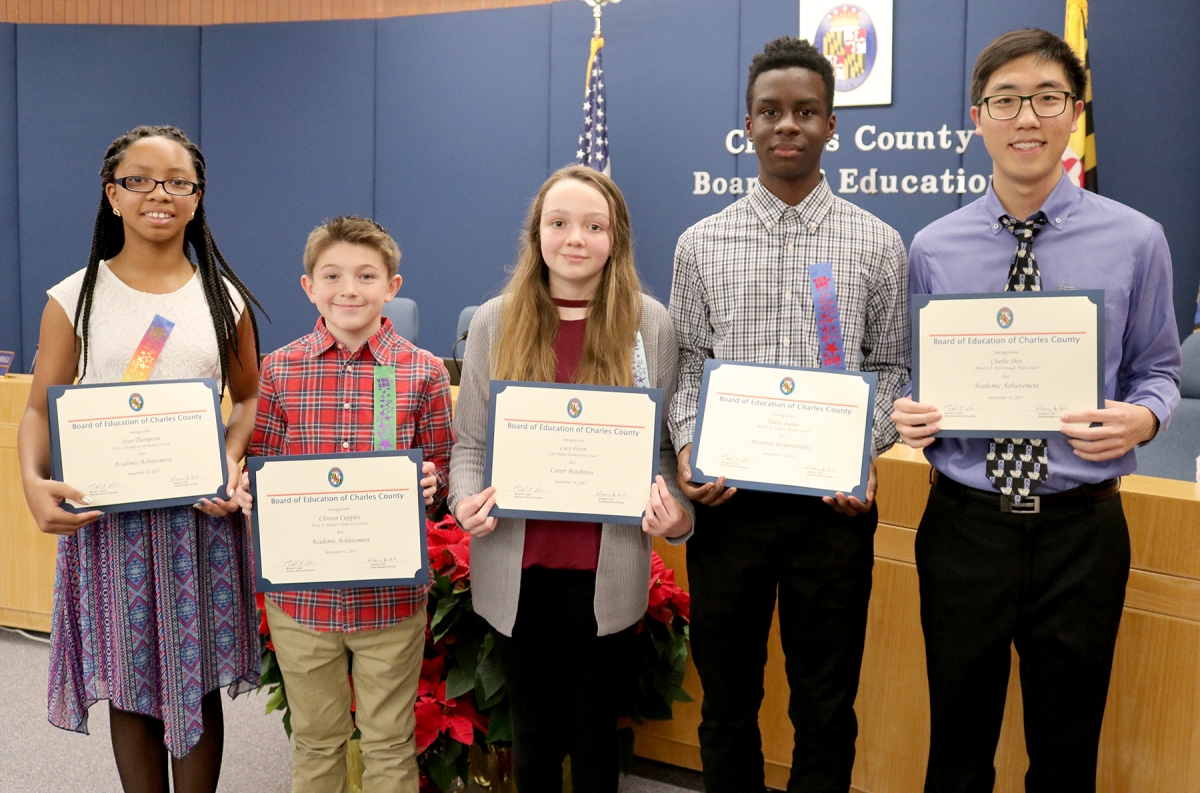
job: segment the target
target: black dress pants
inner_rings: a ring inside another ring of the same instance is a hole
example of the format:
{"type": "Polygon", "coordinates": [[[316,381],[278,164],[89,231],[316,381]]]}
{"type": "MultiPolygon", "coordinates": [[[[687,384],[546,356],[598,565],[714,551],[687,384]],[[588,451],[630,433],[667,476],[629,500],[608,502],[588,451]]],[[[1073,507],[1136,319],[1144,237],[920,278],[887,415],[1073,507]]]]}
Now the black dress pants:
{"type": "Polygon", "coordinates": [[[691,603],[691,649],[704,691],[699,735],[706,793],[757,793],[764,790],[764,763],[757,717],[762,700],[768,637],[778,589],[781,636],[791,694],[788,711],[796,736],[788,791],[808,793],[847,792],[854,760],[857,722],[853,707],[858,685],[872,577],[874,532],[879,518],[875,509],[856,517],[840,516],[818,498],[744,491],[719,508],[696,505],[695,535],[687,542],[687,563],[691,603]]]}
{"type": "Polygon", "coordinates": [[[994,760],[1005,704],[1013,644],[1019,656],[1026,742],[1030,763],[1025,782],[1027,793],[1093,793],[1095,784],[1098,743],[1130,562],[1129,536],[1119,494],[1104,501],[1048,509],[1040,514],[1014,516],[933,488],[915,541],[931,703],[931,745],[925,788],[926,793],[992,793],[995,775],[994,760]]]}
{"type": "Polygon", "coordinates": [[[594,610],[595,572],[535,567],[523,569],[517,616],[511,639],[496,632],[496,651],[507,686],[512,724],[515,780],[521,793],[561,793],[564,757],[571,756],[572,790],[576,793],[617,793],[619,780],[617,721],[620,692],[632,671],[634,625],[619,633],[598,637],[594,610]]]}

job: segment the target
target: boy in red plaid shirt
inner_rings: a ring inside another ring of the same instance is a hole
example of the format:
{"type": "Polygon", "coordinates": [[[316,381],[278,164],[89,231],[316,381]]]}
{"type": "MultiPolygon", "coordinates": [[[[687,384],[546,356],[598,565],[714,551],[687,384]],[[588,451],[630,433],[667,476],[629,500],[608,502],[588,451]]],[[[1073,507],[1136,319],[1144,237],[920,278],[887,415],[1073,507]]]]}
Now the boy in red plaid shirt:
{"type": "MultiPolygon", "coordinates": [[[[311,232],[305,250],[302,286],[321,314],[313,332],[268,355],[262,363],[257,419],[247,454],[257,456],[372,452],[374,440],[373,367],[393,366],[396,373],[396,448],[422,448],[424,456],[421,485],[428,510],[441,503],[446,494],[448,461],[453,442],[449,377],[440,359],[400,338],[380,312],[400,288],[399,249],[385,229],[370,220],[352,216],[332,219],[311,232]]],[[[345,748],[352,732],[351,701],[354,696],[364,762],[363,793],[402,791],[417,793],[419,777],[414,740],[414,706],[424,645],[427,586],[397,586],[360,589],[280,592],[266,595],[266,614],[288,695],[294,744],[293,793],[342,793],[346,788],[345,748]],[[354,694],[347,678],[348,653],[353,653],[354,694]]],[[[245,476],[237,497],[247,514],[252,504],[245,476]]]]}

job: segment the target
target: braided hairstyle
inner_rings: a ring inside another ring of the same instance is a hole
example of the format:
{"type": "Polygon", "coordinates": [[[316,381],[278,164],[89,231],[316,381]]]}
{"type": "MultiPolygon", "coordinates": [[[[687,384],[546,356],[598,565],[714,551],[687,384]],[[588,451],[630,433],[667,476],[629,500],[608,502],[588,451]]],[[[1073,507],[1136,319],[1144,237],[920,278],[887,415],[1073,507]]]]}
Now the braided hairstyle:
{"type": "MultiPolygon", "coordinates": [[[[238,323],[240,316],[224,282],[230,282],[248,307],[252,304],[265,314],[262,306],[236,275],[217,248],[207,224],[203,196],[206,186],[205,160],[199,149],[180,129],[170,126],[140,126],[115,139],[107,149],[101,170],[102,192],[94,228],[92,246],[74,318],[75,333],[81,337],[83,366],[80,378],[86,373],[89,338],[88,331],[95,285],[101,260],[110,260],[122,250],[124,243],[123,221],[113,213],[104,188],[114,180],[115,172],[129,146],[136,141],[152,137],[162,137],[179,143],[191,157],[196,173],[201,197],[194,216],[186,225],[183,244],[184,253],[191,262],[193,251],[204,294],[213,321],[219,355],[223,390],[228,381],[230,348],[236,354],[239,348],[238,323]]],[[[249,315],[253,330],[256,352],[259,346],[259,334],[254,312],[251,308],[249,315]]]]}

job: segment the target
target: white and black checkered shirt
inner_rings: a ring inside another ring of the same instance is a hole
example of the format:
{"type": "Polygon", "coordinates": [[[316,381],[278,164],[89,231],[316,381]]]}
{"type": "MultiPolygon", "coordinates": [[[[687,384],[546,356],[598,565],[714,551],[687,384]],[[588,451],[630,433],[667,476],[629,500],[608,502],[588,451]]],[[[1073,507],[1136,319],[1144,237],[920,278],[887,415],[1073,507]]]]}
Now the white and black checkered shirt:
{"type": "Polygon", "coordinates": [[[704,363],[707,358],[810,368],[821,367],[809,264],[832,262],[843,339],[845,368],[878,373],[873,440],[876,455],[893,445],[898,436],[890,419],[893,404],[910,375],[911,352],[907,294],[907,256],[899,234],[875,216],[835,196],[824,179],[802,203],[792,208],[761,185],[726,209],[695,224],[682,234],[676,248],[670,310],[680,345],[678,390],[670,406],[669,425],[676,450],[692,441],[704,363]]]}

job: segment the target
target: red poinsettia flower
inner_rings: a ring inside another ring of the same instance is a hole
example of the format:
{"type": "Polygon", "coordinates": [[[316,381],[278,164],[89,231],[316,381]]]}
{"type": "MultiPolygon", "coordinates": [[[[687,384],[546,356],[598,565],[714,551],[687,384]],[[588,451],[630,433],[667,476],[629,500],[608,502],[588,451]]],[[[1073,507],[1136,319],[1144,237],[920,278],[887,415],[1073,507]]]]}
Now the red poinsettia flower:
{"type": "Polygon", "coordinates": [[[427,522],[427,543],[431,569],[436,576],[448,576],[458,589],[465,588],[468,584],[471,535],[459,528],[452,515],[437,523],[427,522]]]}
{"type": "Polygon", "coordinates": [[[686,621],[690,620],[690,595],[682,590],[675,582],[675,571],[667,568],[657,553],[652,553],[652,564],[647,612],[650,616],[669,626],[676,614],[686,621]]]}
{"type": "Polygon", "coordinates": [[[487,732],[488,724],[487,719],[477,712],[473,704],[467,699],[447,699],[444,672],[445,657],[440,655],[423,660],[415,711],[416,721],[415,736],[418,752],[422,752],[437,740],[442,733],[448,734],[455,741],[469,746],[475,742],[474,729],[487,732]]]}

